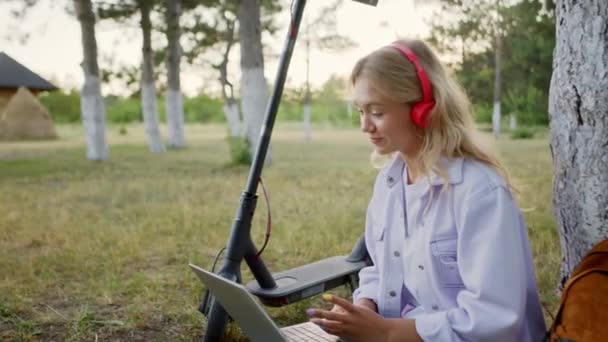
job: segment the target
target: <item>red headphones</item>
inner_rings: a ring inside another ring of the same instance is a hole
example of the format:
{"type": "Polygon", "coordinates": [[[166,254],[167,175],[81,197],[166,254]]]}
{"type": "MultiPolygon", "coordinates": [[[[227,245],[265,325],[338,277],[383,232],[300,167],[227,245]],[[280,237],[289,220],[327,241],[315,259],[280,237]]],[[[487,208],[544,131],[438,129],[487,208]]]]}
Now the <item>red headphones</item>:
{"type": "Polygon", "coordinates": [[[427,74],[418,61],[417,57],[413,51],[407,47],[399,44],[394,43],[394,44],[389,45],[399,51],[414,65],[422,90],[422,100],[412,105],[411,112],[411,118],[415,125],[421,128],[425,128],[428,124],[427,120],[430,112],[434,106],[435,102],[432,96],[432,85],[427,74]]]}

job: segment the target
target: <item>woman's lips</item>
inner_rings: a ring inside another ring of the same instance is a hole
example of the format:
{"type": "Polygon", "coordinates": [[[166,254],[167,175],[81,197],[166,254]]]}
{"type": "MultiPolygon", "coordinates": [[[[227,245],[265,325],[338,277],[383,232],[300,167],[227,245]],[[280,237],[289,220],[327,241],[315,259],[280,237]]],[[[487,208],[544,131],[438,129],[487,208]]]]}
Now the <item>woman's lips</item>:
{"type": "Polygon", "coordinates": [[[377,145],[384,139],[382,138],[370,138],[370,140],[373,144],[377,145]]]}

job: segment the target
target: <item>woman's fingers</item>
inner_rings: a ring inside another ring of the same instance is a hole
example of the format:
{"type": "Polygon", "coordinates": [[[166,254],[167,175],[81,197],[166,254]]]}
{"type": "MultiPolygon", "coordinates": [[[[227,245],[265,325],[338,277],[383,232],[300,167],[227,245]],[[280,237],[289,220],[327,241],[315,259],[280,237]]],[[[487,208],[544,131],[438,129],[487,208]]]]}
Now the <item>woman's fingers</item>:
{"type": "Polygon", "coordinates": [[[354,305],[351,302],[339,297],[333,295],[327,294],[323,294],[322,298],[327,301],[337,305],[341,307],[348,312],[352,312],[356,309],[354,305]]]}
{"type": "Polygon", "coordinates": [[[319,318],[312,318],[311,321],[312,322],[316,324],[329,334],[336,335],[342,335],[344,330],[344,325],[340,322],[319,318]]]}
{"type": "Polygon", "coordinates": [[[343,313],[347,313],[347,311],[343,309],[343,308],[338,305],[334,304],[331,310],[331,312],[343,313]]]}
{"type": "Polygon", "coordinates": [[[312,310],[309,314],[311,317],[335,321],[340,322],[344,322],[348,321],[349,315],[344,313],[334,312],[324,310],[316,309],[317,310],[312,310]]]}

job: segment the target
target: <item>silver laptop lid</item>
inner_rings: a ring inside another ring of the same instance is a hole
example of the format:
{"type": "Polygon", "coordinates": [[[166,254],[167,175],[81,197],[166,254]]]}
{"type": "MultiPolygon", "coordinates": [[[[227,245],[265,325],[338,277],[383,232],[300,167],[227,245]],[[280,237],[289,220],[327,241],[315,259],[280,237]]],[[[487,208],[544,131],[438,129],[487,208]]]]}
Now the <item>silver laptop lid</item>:
{"type": "Polygon", "coordinates": [[[264,309],[257,303],[252,295],[241,285],[223,278],[220,276],[205,270],[193,264],[188,264],[204,284],[211,292],[230,316],[236,321],[239,326],[251,340],[253,342],[285,342],[286,339],[264,309]]]}

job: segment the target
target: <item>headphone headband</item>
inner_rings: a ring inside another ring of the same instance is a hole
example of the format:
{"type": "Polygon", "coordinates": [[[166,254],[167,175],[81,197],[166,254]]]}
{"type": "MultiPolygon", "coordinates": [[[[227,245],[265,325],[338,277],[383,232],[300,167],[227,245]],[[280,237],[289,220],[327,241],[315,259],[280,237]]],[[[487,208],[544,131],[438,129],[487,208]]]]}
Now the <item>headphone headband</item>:
{"type": "Polygon", "coordinates": [[[395,43],[389,45],[402,53],[414,66],[416,71],[417,76],[421,85],[423,98],[421,102],[433,102],[432,93],[432,88],[431,83],[426,72],[420,64],[416,55],[412,50],[405,46],[395,43]]]}

